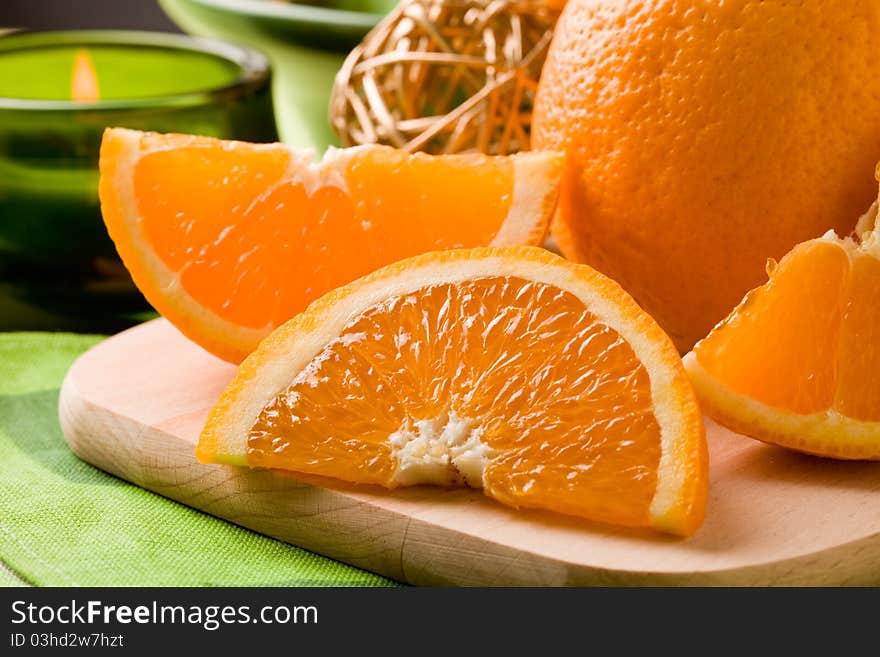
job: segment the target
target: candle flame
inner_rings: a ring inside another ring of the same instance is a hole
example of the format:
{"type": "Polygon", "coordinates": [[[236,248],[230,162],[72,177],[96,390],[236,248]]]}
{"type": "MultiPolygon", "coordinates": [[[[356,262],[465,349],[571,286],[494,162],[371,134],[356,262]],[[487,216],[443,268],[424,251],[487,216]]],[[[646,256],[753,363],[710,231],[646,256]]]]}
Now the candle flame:
{"type": "Polygon", "coordinates": [[[71,80],[71,97],[73,101],[82,102],[95,102],[100,100],[100,94],[98,78],[92,59],[89,53],[86,49],[78,49],[75,55],[71,80]]]}

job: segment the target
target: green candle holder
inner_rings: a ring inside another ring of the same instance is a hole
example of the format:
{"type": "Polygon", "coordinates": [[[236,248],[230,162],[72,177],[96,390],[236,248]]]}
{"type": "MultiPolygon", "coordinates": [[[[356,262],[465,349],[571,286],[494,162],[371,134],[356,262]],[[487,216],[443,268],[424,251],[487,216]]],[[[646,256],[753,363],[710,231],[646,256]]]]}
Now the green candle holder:
{"type": "Polygon", "coordinates": [[[159,33],[112,31],[17,33],[0,38],[0,329],[114,330],[142,319],[149,307],[135,289],[118,259],[100,217],[98,194],[98,158],[102,131],[109,126],[197,134],[259,142],[278,139],[271,104],[269,64],[260,53],[220,42],[159,33]],[[73,59],[82,48],[89,52],[100,88],[100,101],[80,102],[69,101],[73,59]]]}

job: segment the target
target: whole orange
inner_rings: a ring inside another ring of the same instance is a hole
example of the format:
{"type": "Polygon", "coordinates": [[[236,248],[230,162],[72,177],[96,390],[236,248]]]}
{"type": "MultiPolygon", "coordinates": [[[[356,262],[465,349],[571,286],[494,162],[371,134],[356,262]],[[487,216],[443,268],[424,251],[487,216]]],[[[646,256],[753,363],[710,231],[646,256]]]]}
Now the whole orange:
{"type": "Polygon", "coordinates": [[[570,0],[561,16],[539,86],[533,122],[534,146],[568,152],[568,168],[552,233],[568,258],[588,263],[620,282],[668,332],[680,350],[686,350],[729,312],[746,291],[763,281],[766,258],[780,257],[798,242],[819,236],[831,227],[848,234],[874,194],[873,166],[880,158],[880,3],[843,0],[570,0]]]}

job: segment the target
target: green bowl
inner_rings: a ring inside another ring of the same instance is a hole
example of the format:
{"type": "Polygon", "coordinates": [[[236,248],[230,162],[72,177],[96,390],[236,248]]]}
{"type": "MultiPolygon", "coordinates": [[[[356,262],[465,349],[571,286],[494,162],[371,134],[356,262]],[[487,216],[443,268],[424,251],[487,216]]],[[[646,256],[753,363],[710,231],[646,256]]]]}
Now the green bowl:
{"type": "Polygon", "coordinates": [[[396,5],[395,0],[336,0],[332,3],[316,4],[280,2],[269,0],[159,0],[163,9],[182,29],[192,34],[228,40],[262,50],[271,60],[273,67],[273,92],[276,120],[282,141],[297,146],[314,147],[320,151],[338,142],[329,125],[327,114],[330,95],[335,75],[348,53],[386,13],[396,5]]]}

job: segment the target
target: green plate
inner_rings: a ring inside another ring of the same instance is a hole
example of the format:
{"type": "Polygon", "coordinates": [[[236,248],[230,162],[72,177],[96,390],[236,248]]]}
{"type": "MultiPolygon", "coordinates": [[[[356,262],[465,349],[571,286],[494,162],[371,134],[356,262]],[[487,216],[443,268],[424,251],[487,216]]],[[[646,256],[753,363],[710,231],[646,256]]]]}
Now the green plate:
{"type": "Polygon", "coordinates": [[[338,0],[333,3],[312,4],[280,2],[269,0],[159,0],[163,9],[184,30],[192,34],[237,42],[263,51],[271,60],[273,67],[273,91],[276,119],[282,140],[296,146],[313,147],[320,151],[338,142],[329,125],[327,114],[330,94],[335,76],[346,55],[397,3],[393,0],[338,0]]]}
{"type": "Polygon", "coordinates": [[[222,21],[233,31],[245,24],[277,39],[287,39],[302,45],[309,45],[321,49],[332,49],[344,53],[352,49],[381,18],[397,4],[392,0],[342,0],[332,3],[298,3],[267,0],[163,0],[162,4],[174,13],[173,6],[187,6],[207,19],[210,13],[212,21],[222,21]]]}

